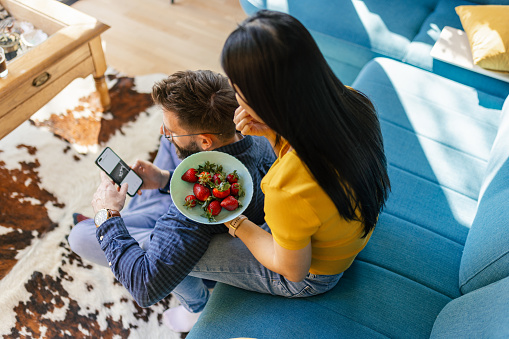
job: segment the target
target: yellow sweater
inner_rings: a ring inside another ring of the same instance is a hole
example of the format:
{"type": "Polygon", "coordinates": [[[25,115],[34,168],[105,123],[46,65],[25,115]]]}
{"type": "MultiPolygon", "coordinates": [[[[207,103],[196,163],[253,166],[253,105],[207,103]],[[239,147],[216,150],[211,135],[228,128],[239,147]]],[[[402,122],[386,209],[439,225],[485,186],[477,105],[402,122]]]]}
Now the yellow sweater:
{"type": "Polygon", "coordinates": [[[325,192],[314,179],[310,171],[293,150],[288,152],[290,145],[286,142],[281,149],[280,155],[261,182],[261,188],[265,195],[265,219],[276,242],[281,246],[290,250],[296,250],[304,248],[311,242],[312,250],[312,259],[310,273],[328,275],[341,273],[351,265],[356,256],[366,245],[372,233],[362,239],[363,229],[362,223],[355,221],[348,222],[340,216],[333,202],[325,192]]]}

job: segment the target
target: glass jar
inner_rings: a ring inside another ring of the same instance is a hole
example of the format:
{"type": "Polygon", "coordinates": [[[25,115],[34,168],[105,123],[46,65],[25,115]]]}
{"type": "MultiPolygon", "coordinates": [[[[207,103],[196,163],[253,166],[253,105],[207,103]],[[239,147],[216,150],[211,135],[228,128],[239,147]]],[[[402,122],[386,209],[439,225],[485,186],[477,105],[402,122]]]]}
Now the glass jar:
{"type": "Polygon", "coordinates": [[[8,32],[10,33],[4,33],[0,34],[0,46],[4,49],[6,60],[9,61],[16,57],[17,56],[20,45],[20,38],[18,33],[12,32],[8,32]]]}

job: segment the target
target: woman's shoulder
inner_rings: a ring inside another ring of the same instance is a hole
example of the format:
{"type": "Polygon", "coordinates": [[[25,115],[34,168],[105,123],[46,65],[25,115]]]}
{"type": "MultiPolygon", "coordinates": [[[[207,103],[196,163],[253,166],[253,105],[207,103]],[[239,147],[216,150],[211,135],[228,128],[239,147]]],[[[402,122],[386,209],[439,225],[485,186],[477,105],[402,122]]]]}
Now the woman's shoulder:
{"type": "Polygon", "coordinates": [[[294,151],[290,151],[281,158],[278,161],[267,174],[262,181],[261,187],[265,194],[266,201],[267,203],[267,197],[271,196],[269,200],[272,202],[277,202],[279,206],[286,205],[298,208],[302,212],[309,212],[308,218],[314,215],[321,220],[326,220],[338,213],[333,202],[323,189],[314,178],[310,171],[294,151]]]}
{"type": "Polygon", "coordinates": [[[298,195],[304,191],[315,190],[320,187],[305,164],[298,156],[295,151],[290,151],[278,159],[277,163],[270,169],[262,183],[270,187],[284,190],[289,193],[298,195]]]}

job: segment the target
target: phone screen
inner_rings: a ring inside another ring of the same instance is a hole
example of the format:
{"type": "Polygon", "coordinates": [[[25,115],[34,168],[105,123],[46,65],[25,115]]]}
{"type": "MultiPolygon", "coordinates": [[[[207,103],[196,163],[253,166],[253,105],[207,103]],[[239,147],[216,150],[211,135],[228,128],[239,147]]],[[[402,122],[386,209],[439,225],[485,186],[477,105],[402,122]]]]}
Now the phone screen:
{"type": "Polygon", "coordinates": [[[134,196],[141,186],[143,182],[141,178],[110,148],[106,147],[96,160],[96,163],[116,184],[121,185],[124,183],[128,183],[128,189],[127,193],[131,196],[134,196]]]}

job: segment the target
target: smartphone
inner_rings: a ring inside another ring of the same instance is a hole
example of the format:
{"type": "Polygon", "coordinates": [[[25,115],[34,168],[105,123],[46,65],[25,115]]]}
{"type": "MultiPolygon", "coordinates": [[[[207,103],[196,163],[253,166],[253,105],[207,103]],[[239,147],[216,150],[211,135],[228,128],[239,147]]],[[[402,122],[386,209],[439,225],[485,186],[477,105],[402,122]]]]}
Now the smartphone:
{"type": "Polygon", "coordinates": [[[128,184],[128,188],[127,195],[134,196],[143,184],[143,180],[109,147],[106,147],[98,157],[95,162],[117,185],[128,184]]]}

